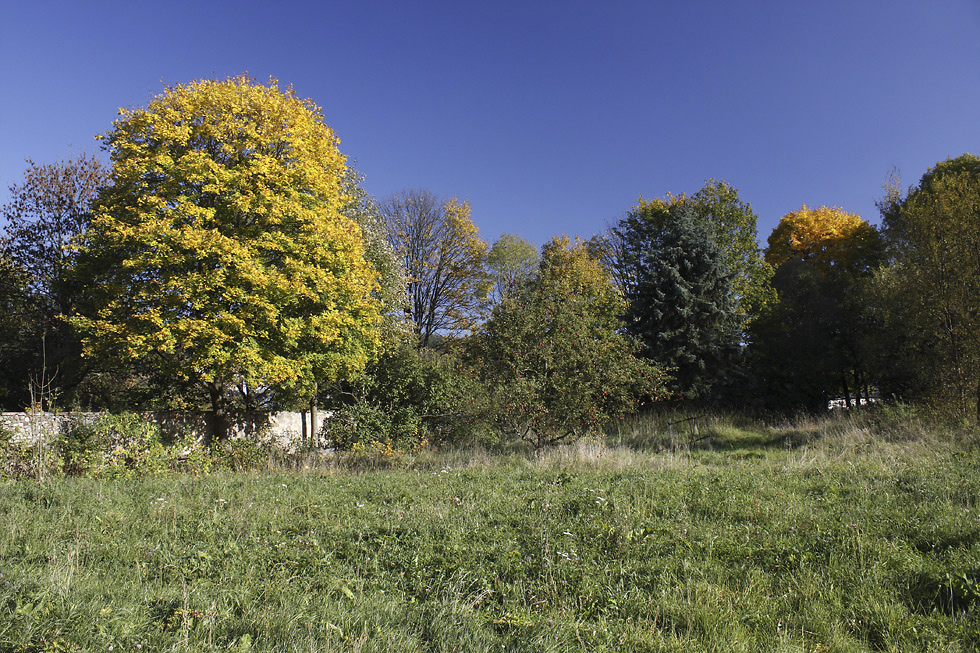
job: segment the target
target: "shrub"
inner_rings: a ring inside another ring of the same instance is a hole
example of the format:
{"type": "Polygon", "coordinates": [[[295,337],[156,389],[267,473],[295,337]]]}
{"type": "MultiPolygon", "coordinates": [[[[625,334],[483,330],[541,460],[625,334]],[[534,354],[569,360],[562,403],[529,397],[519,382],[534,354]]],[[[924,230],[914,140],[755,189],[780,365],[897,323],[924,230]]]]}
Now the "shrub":
{"type": "Polygon", "coordinates": [[[589,298],[578,294],[562,295],[545,286],[533,286],[514,293],[498,305],[478,338],[477,353],[491,396],[491,414],[495,424],[505,432],[538,447],[574,440],[591,431],[596,432],[610,419],[633,413],[644,402],[662,398],[665,394],[666,375],[660,368],[634,355],[636,348],[612,327],[597,319],[589,298]]]}
{"type": "Polygon", "coordinates": [[[244,471],[262,468],[267,465],[273,452],[259,441],[251,439],[239,438],[232,438],[221,442],[212,444],[210,451],[214,464],[220,468],[232,471],[244,471]]]}
{"type": "Polygon", "coordinates": [[[407,450],[425,444],[421,421],[415,411],[410,408],[397,408],[391,411],[382,410],[379,406],[368,403],[357,403],[344,406],[334,412],[333,416],[325,423],[323,428],[327,441],[335,448],[342,451],[352,450],[376,443],[383,443],[393,450],[407,450]]]}
{"type": "Polygon", "coordinates": [[[112,414],[101,413],[93,419],[73,417],[64,432],[60,434],[55,443],[63,457],[64,473],[71,475],[82,475],[112,478],[130,476],[138,468],[144,467],[161,456],[163,447],[158,428],[135,413],[112,414]]]}
{"type": "Polygon", "coordinates": [[[479,410],[481,393],[479,385],[453,354],[426,349],[419,352],[409,341],[401,341],[387,351],[357,380],[333,388],[329,393],[331,401],[326,403],[334,415],[323,424],[320,435],[331,446],[342,451],[353,450],[355,445],[368,446],[379,442],[396,451],[416,450],[430,443],[437,444],[456,443],[472,434],[479,410]]]}
{"type": "Polygon", "coordinates": [[[102,412],[93,419],[73,418],[65,432],[54,442],[63,462],[63,473],[71,475],[79,475],[100,478],[126,478],[138,473],[155,474],[171,471],[198,474],[208,474],[213,463],[212,453],[193,436],[180,436],[170,442],[165,442],[158,426],[135,413],[110,414],[102,412]]]}

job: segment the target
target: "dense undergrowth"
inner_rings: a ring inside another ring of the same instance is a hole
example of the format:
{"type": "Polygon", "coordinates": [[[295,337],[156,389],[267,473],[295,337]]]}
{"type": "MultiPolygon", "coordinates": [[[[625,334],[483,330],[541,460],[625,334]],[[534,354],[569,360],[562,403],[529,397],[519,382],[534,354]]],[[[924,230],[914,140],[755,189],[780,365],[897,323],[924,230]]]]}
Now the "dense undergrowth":
{"type": "Polygon", "coordinates": [[[259,471],[138,474],[120,478],[50,478],[0,481],[0,651],[91,650],[443,651],[565,650],[860,651],[977,650],[980,628],[980,449],[972,429],[935,426],[895,409],[850,417],[763,422],[737,418],[669,416],[622,421],[603,438],[541,451],[466,449],[263,460],[259,471]]]}

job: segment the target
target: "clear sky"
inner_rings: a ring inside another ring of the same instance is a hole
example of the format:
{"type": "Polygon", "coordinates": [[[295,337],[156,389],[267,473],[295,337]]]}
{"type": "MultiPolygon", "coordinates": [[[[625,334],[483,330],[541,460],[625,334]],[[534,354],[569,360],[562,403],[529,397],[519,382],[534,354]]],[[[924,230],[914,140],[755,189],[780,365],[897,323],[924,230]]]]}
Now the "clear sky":
{"type": "Polygon", "coordinates": [[[803,205],[835,205],[877,222],[875,202],[891,169],[898,168],[907,186],[938,161],[967,152],[980,154],[980,0],[750,0],[594,1],[500,0],[190,1],[144,2],[1,0],[0,15],[0,204],[9,200],[8,186],[21,180],[27,157],[41,163],[100,150],[93,136],[109,129],[119,107],[141,107],[167,86],[202,78],[224,78],[246,72],[261,82],[273,76],[317,103],[366,178],[366,191],[379,198],[404,188],[425,187],[439,194],[469,199],[480,233],[491,242],[502,233],[520,233],[540,244],[555,234],[590,236],[622,216],[638,198],[697,191],[709,177],[727,180],[756,211],[763,243],[782,215],[803,205]]]}

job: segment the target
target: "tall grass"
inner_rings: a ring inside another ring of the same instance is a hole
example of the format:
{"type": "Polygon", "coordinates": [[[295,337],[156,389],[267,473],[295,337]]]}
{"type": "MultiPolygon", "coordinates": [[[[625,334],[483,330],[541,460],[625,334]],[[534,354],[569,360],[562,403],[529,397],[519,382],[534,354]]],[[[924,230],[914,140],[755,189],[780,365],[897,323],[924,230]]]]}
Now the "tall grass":
{"type": "Polygon", "coordinates": [[[976,650],[980,635],[980,457],[974,434],[910,424],[902,433],[893,415],[761,423],[732,417],[707,419],[687,444],[660,419],[630,424],[616,435],[542,452],[431,451],[389,460],[355,458],[293,461],[295,469],[205,476],[167,475],[110,480],[60,479],[0,482],[0,650],[136,650],[389,651],[510,650],[753,651],[976,650]]]}

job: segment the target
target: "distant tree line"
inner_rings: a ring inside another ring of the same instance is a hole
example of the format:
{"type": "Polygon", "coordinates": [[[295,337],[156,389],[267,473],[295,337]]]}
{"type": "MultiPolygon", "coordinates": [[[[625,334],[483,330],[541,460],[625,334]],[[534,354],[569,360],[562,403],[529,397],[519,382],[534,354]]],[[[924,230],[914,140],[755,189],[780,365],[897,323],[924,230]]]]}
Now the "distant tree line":
{"type": "Polygon", "coordinates": [[[968,154],[939,163],[907,190],[894,178],[880,203],[880,228],[840,208],[806,207],[785,215],[760,249],[755,213],[725,181],[709,180],[698,193],[640,201],[605,232],[586,241],[557,236],[541,247],[508,233],[490,245],[479,236],[468,202],[419,189],[402,191],[377,202],[362,189],[362,178],[337,148],[337,139],[313,103],[277,86],[239,77],[170,87],[143,108],[125,111],[102,138],[111,164],[86,156],[55,164],[29,164],[22,181],[12,185],[0,247],[0,403],[4,409],[205,409],[211,412],[219,438],[227,410],[327,407],[335,412],[322,435],[336,447],[406,448],[473,437],[522,439],[537,447],[573,439],[627,414],[666,403],[696,410],[717,405],[763,411],[825,410],[832,398],[851,408],[878,398],[927,404],[980,421],[980,159],[968,154]]]}

